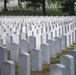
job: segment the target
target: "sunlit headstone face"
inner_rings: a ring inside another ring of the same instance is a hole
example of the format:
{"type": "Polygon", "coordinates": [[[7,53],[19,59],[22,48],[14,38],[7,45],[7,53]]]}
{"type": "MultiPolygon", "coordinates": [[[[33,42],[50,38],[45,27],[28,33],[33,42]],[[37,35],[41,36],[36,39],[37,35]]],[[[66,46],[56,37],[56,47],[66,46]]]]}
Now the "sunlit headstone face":
{"type": "Polygon", "coordinates": [[[42,58],[41,49],[37,49],[35,48],[31,50],[31,59],[32,71],[42,71],[42,58]]]}

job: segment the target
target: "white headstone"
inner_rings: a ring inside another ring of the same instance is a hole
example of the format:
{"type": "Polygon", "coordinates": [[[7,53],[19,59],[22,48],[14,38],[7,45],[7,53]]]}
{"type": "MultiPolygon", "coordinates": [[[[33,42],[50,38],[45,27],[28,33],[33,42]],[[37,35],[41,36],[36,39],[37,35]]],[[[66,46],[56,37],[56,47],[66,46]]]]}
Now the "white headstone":
{"type": "Polygon", "coordinates": [[[7,60],[8,61],[4,61],[1,65],[1,75],[15,75],[15,66],[13,61],[7,60]]]}
{"type": "Polygon", "coordinates": [[[41,48],[40,46],[42,53],[42,63],[45,64],[50,64],[50,53],[49,44],[41,44],[41,48]]]}
{"type": "Polygon", "coordinates": [[[6,46],[8,50],[11,50],[11,46],[10,46],[12,42],[12,36],[7,35],[6,38],[6,46]]]}
{"type": "Polygon", "coordinates": [[[49,47],[50,51],[50,58],[55,58],[56,56],[56,50],[55,45],[56,47],[56,41],[54,40],[48,40],[49,47]]]}
{"type": "Polygon", "coordinates": [[[61,38],[57,37],[54,37],[55,41],[56,39],[58,50],[57,49],[58,53],[62,52],[62,49],[61,38]]]}
{"type": "Polygon", "coordinates": [[[19,48],[19,44],[13,43],[11,45],[11,60],[17,62],[15,61],[19,61],[18,60],[19,48]]]}
{"type": "Polygon", "coordinates": [[[20,45],[21,52],[28,52],[28,42],[29,41],[22,39],[21,38],[20,45]]]}
{"type": "Polygon", "coordinates": [[[65,50],[67,47],[67,36],[62,35],[61,37],[62,41],[62,50],[65,50]]]}
{"type": "Polygon", "coordinates": [[[41,37],[42,44],[46,43],[47,42],[46,33],[43,33],[41,37]]]}
{"type": "Polygon", "coordinates": [[[24,52],[24,53],[19,54],[18,60],[18,64],[19,70],[18,68],[19,75],[30,75],[30,55],[29,54],[24,52]]]}
{"type": "Polygon", "coordinates": [[[7,60],[7,48],[3,46],[1,47],[0,48],[0,66],[1,68],[1,64],[2,62],[7,60]]]}
{"type": "Polygon", "coordinates": [[[70,51],[68,54],[73,56],[74,58],[74,70],[76,74],[76,50],[72,50],[74,51],[70,51]]]}
{"type": "Polygon", "coordinates": [[[76,41],[76,29],[75,31],[75,43],[76,41]]]}
{"type": "Polygon", "coordinates": [[[4,45],[3,44],[3,39],[0,39],[0,46],[4,45]]]}
{"type": "Polygon", "coordinates": [[[76,50],[76,46],[74,46],[74,50],[76,50]]]}
{"type": "Polygon", "coordinates": [[[31,59],[32,71],[42,71],[42,57],[41,50],[39,49],[35,49],[31,50],[31,59]]]}
{"type": "Polygon", "coordinates": [[[26,33],[21,33],[21,39],[26,39],[26,33]]]}
{"type": "Polygon", "coordinates": [[[29,49],[32,50],[32,49],[36,48],[36,37],[32,36],[30,36],[29,39],[29,49]]]}
{"type": "Polygon", "coordinates": [[[50,75],[67,75],[66,70],[66,66],[62,64],[53,64],[55,65],[51,65],[50,68],[50,75]]]}
{"type": "Polygon", "coordinates": [[[60,57],[60,63],[65,65],[67,70],[67,75],[75,75],[74,70],[74,57],[70,55],[64,55],[60,57]]]}

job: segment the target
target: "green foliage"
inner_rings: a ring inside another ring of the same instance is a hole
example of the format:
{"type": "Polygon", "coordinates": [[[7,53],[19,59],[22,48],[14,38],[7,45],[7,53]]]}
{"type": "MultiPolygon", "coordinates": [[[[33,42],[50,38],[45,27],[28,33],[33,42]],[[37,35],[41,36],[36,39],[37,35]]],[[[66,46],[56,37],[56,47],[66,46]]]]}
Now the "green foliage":
{"type": "Polygon", "coordinates": [[[27,8],[30,7],[32,7],[34,11],[34,14],[36,9],[36,8],[41,6],[41,0],[21,0],[21,2],[26,1],[27,3],[27,8]]]}
{"type": "Polygon", "coordinates": [[[27,1],[26,2],[28,3],[27,6],[35,7],[39,7],[41,4],[41,0],[21,0],[21,2],[27,1]]]}
{"type": "Polygon", "coordinates": [[[68,12],[69,15],[75,15],[74,8],[74,3],[76,0],[58,0],[60,3],[62,7],[62,11],[67,12],[68,12]]]}

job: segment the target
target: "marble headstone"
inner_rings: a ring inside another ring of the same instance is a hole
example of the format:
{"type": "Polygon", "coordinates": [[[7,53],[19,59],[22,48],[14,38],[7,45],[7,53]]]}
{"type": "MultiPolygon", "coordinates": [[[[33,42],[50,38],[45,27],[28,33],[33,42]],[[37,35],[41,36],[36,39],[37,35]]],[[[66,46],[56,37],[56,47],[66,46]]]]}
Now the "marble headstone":
{"type": "Polygon", "coordinates": [[[74,46],[74,50],[76,50],[76,46],[74,46]]]}
{"type": "Polygon", "coordinates": [[[67,36],[62,35],[61,37],[62,43],[62,50],[65,50],[67,47],[67,36]]]}
{"type": "Polygon", "coordinates": [[[6,46],[8,50],[11,50],[11,46],[10,46],[12,42],[12,36],[7,35],[6,38],[6,46]]]}
{"type": "Polygon", "coordinates": [[[56,56],[56,47],[55,49],[56,41],[54,40],[48,40],[49,47],[50,51],[50,58],[55,58],[56,56]]]}
{"type": "Polygon", "coordinates": [[[0,46],[4,45],[3,44],[3,39],[0,39],[0,46]]]}
{"type": "Polygon", "coordinates": [[[60,37],[54,37],[55,41],[56,39],[58,50],[57,49],[58,53],[62,52],[62,48],[61,39],[60,37]]]}
{"type": "Polygon", "coordinates": [[[74,70],[76,74],[76,66],[75,68],[76,64],[76,50],[72,50],[74,51],[70,51],[68,54],[73,56],[74,58],[74,70]]]}
{"type": "Polygon", "coordinates": [[[1,68],[1,64],[2,62],[7,60],[7,48],[3,46],[1,47],[0,48],[0,66],[1,68]]]}
{"type": "Polygon", "coordinates": [[[31,66],[32,64],[31,68],[32,66],[32,71],[42,71],[42,56],[41,51],[42,50],[38,49],[34,48],[36,49],[31,50],[31,66]]]}
{"type": "Polygon", "coordinates": [[[64,55],[60,57],[60,63],[65,65],[67,70],[67,75],[75,75],[74,68],[74,57],[70,55],[64,55]]]}
{"type": "Polygon", "coordinates": [[[50,64],[50,53],[49,44],[41,44],[40,49],[41,47],[42,55],[42,64],[50,64]]]}
{"type": "Polygon", "coordinates": [[[29,54],[24,52],[24,53],[19,54],[18,61],[18,66],[19,68],[18,69],[19,75],[30,75],[30,55],[29,54]]]}
{"type": "Polygon", "coordinates": [[[7,60],[8,61],[4,61],[1,65],[1,75],[15,75],[15,65],[13,61],[7,60]]]}
{"type": "Polygon", "coordinates": [[[28,52],[28,42],[29,41],[22,39],[21,38],[20,45],[21,52],[28,52]]]}
{"type": "Polygon", "coordinates": [[[51,65],[50,68],[50,75],[67,75],[66,70],[66,66],[62,64],[53,64],[55,65],[51,65]]]}
{"type": "Polygon", "coordinates": [[[36,48],[36,37],[32,36],[30,36],[29,39],[29,47],[30,51],[35,48],[36,48]]]}
{"type": "Polygon", "coordinates": [[[18,60],[19,48],[19,44],[13,43],[11,45],[11,60],[17,62],[18,60]]]}

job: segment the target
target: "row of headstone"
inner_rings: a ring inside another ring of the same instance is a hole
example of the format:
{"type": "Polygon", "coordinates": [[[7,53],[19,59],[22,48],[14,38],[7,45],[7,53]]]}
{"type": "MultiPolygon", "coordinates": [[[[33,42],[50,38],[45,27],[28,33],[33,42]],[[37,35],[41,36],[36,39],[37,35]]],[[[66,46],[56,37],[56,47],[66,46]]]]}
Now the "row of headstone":
{"type": "MultiPolygon", "coordinates": [[[[7,64],[9,65],[5,68],[6,67],[3,67],[3,65],[1,66],[4,68],[2,68],[1,74],[2,72],[2,75],[5,73],[5,75],[7,71],[8,74],[10,70],[12,72],[10,72],[11,74],[12,75],[15,73],[11,73],[14,72],[14,65],[13,61],[17,62],[18,62],[19,70],[19,74],[20,74],[24,73],[22,74],[25,75],[26,73],[26,75],[30,75],[30,56],[27,52],[24,52],[19,54],[19,50],[18,49],[19,45],[14,43],[11,44],[12,46],[11,50],[12,48],[11,53],[11,59],[12,61],[8,61],[7,58],[7,48],[3,46],[1,47],[0,48],[0,56],[1,54],[0,58],[1,56],[0,61],[0,67],[1,65],[2,64],[5,64],[6,65],[7,64]],[[3,69],[5,70],[5,71],[4,73],[3,69]],[[27,72],[25,72],[26,69],[27,72]],[[13,66],[13,71],[12,69],[13,66]],[[5,62],[3,63],[1,62],[5,62]],[[28,72],[29,74],[27,74],[28,72]]],[[[32,50],[31,51],[31,63],[32,67],[31,70],[34,71],[42,71],[42,64],[50,64],[50,54],[49,50],[50,52],[49,48],[49,44],[42,44],[41,47],[41,49],[36,49],[36,48],[32,50]]]]}
{"type": "MultiPolygon", "coordinates": [[[[60,64],[51,65],[50,70],[50,75],[56,75],[54,74],[63,75],[65,74],[66,75],[74,75],[76,72],[74,71],[76,71],[75,67],[76,63],[75,59],[76,53],[75,55],[76,51],[76,50],[71,51],[69,54],[71,55],[64,55],[60,57],[60,64]]],[[[2,54],[0,60],[1,74],[2,75],[6,74],[11,75],[15,75],[15,66],[13,61],[7,60],[7,49],[4,47],[0,47],[0,51],[2,54]]],[[[18,59],[18,64],[19,68],[18,69],[19,75],[23,74],[21,75],[23,75],[27,74],[25,75],[30,75],[30,55],[29,54],[24,52],[25,53],[20,53],[18,59]]],[[[35,49],[31,51],[31,60],[32,58],[31,62],[32,64],[31,63],[32,67],[32,71],[42,71],[42,60],[41,51],[40,49],[35,49]]],[[[43,63],[46,64],[47,63],[48,65],[49,61],[48,63],[44,58],[43,60],[44,62],[43,63]]],[[[42,50],[44,47],[44,45],[42,45],[42,50]]],[[[47,45],[46,45],[47,47],[49,46],[47,45]]]]}
{"type": "MultiPolygon", "coordinates": [[[[8,43],[6,45],[8,49],[10,49],[11,50],[11,58],[13,61],[18,61],[18,54],[19,54],[19,49],[21,49],[21,54],[22,52],[27,52],[28,53],[28,48],[31,51],[33,49],[36,48],[36,45],[35,45],[36,44],[36,40],[35,37],[31,36],[29,40],[29,46],[28,46],[28,41],[27,40],[22,40],[20,41],[20,44],[12,43],[12,42],[10,42],[10,40],[8,40],[8,43]]],[[[46,44],[41,44],[41,48],[43,50],[43,47],[42,46],[45,45],[45,48],[44,49],[46,48],[48,50],[45,52],[45,51],[42,52],[47,53],[48,55],[50,55],[50,58],[55,58],[57,53],[61,52],[62,48],[60,49],[61,46],[61,43],[58,44],[58,41],[55,40],[48,40],[48,44],[49,46],[48,47],[46,45],[47,45],[47,43],[46,44]],[[60,45],[59,44],[60,44],[60,45]],[[48,48],[49,47],[49,48],[48,48]],[[56,47],[56,48],[55,47],[56,47]],[[48,54],[49,53],[49,54],[48,54]]],[[[65,45],[65,43],[62,46],[65,45]]],[[[64,41],[66,40],[64,39],[64,41]]],[[[8,39],[9,39],[9,38],[8,39]]],[[[63,42],[62,42],[63,43],[63,42]]]]}
{"type": "MultiPolygon", "coordinates": [[[[11,52],[11,60],[13,60],[13,61],[18,61],[18,54],[19,54],[19,49],[21,51],[21,54],[22,52],[27,52],[28,54],[29,50],[31,51],[36,48],[36,45],[35,45],[36,44],[36,40],[35,37],[32,37],[32,35],[29,40],[29,45],[28,45],[28,41],[27,40],[22,40],[20,41],[20,44],[16,44],[16,43],[10,43],[6,45],[8,49],[8,46],[7,45],[9,45],[10,51],[11,52]],[[28,49],[30,49],[28,50],[28,49]],[[21,49],[21,50],[20,49],[21,49]]],[[[61,40],[60,41],[61,43],[58,43],[59,41],[56,41],[56,40],[48,40],[48,43],[45,44],[41,44],[42,55],[43,59],[46,59],[44,57],[46,53],[46,56],[48,61],[47,62],[49,62],[49,58],[56,58],[56,54],[62,52],[62,45],[60,44],[64,42],[61,42],[61,40]],[[55,48],[55,47],[57,47],[55,48]],[[45,50],[44,49],[45,49],[45,50]],[[47,50],[46,50],[47,49],[47,50]]],[[[64,45],[66,44],[64,43],[64,45]]],[[[65,42],[65,39],[64,39],[65,42]]]]}
{"type": "MultiPolygon", "coordinates": [[[[68,46],[72,44],[70,40],[72,36],[73,38],[74,37],[76,33],[76,31],[74,31],[74,35],[73,36],[71,34],[70,36],[68,35],[69,36],[65,35],[66,36],[62,35],[61,37],[54,37],[54,40],[53,37],[50,37],[48,40],[48,35],[43,35],[43,36],[40,40],[40,35],[36,34],[38,35],[35,35],[35,37],[33,36],[29,36],[28,41],[26,39],[22,40],[24,39],[21,39],[21,34],[20,36],[17,34],[13,34],[12,32],[12,36],[7,35],[6,40],[6,44],[7,48],[11,50],[11,59],[15,61],[19,61],[18,60],[19,49],[21,49],[21,52],[25,52],[23,51],[28,52],[28,48],[30,51],[38,46],[39,49],[40,47],[40,45],[46,43],[47,42],[50,46],[50,58],[55,58],[57,53],[63,52],[61,51],[67,47],[68,44],[68,46]],[[57,48],[54,47],[55,45],[56,47],[57,48]],[[69,41],[68,39],[69,37],[69,41]],[[41,40],[41,44],[40,42],[41,40]],[[29,47],[28,45],[29,43],[29,47]],[[27,50],[24,50],[25,49],[27,50]]],[[[1,35],[2,36],[5,38],[5,36],[1,35]]],[[[52,35],[55,33],[51,33],[52,35]]],[[[24,29],[23,29],[24,31],[26,30],[24,29]]],[[[44,31],[45,33],[45,30],[44,31]]]]}
{"type": "MultiPolygon", "coordinates": [[[[7,51],[6,47],[2,47],[4,46],[0,47],[0,61],[1,75],[7,74],[10,75],[15,75],[15,67],[14,62],[13,61],[14,61],[18,61],[18,71],[19,75],[22,75],[20,74],[25,75],[30,75],[30,54],[25,52],[19,54],[17,52],[16,54],[15,52],[15,48],[14,50],[13,48],[14,52],[11,56],[13,55],[12,60],[11,58],[12,61],[8,60],[7,57],[7,51]],[[17,54],[18,54],[18,59],[15,57],[17,57],[17,54]],[[16,58],[17,59],[13,59],[15,58],[16,58]]],[[[46,48],[44,53],[44,51],[43,50],[43,55],[40,49],[35,49],[31,50],[31,66],[32,64],[31,69],[33,71],[42,71],[42,55],[44,56],[45,54],[48,56],[45,56],[46,59],[45,60],[43,56],[43,64],[50,64],[50,55],[48,55],[49,52],[49,47],[47,43],[46,45],[42,45],[41,48],[44,50],[44,46],[46,48]],[[46,50],[48,49],[48,53],[46,53],[47,51],[46,50]]],[[[13,42],[14,48],[17,47],[17,44],[14,44],[13,42]]]]}
{"type": "MultiPolygon", "coordinates": [[[[51,19],[47,18],[48,21],[50,20],[50,24],[49,22],[47,24],[46,20],[43,19],[43,16],[42,19],[44,21],[40,21],[40,23],[38,19],[37,18],[38,22],[33,22],[35,21],[33,18],[32,23],[30,22],[28,22],[29,20],[26,22],[26,21],[20,25],[21,23],[18,25],[18,23],[20,23],[15,21],[15,25],[12,21],[12,25],[9,21],[8,23],[9,19],[5,22],[6,21],[1,21],[2,23],[1,27],[2,27],[1,31],[3,34],[4,35],[1,34],[1,38],[2,38],[4,43],[6,43],[5,38],[6,40],[7,33],[11,36],[13,36],[13,42],[19,43],[19,39],[18,41],[19,37],[20,34],[21,38],[27,39],[26,38],[27,36],[28,41],[30,36],[35,36],[36,38],[36,48],[40,48],[40,46],[42,43],[46,43],[48,41],[46,40],[53,39],[55,38],[53,37],[61,37],[62,35],[66,36],[67,40],[65,41],[67,41],[66,46],[67,44],[67,47],[73,43],[75,42],[75,32],[76,34],[75,29],[75,23],[73,20],[72,24],[70,20],[65,23],[66,22],[62,20],[67,19],[65,18],[67,17],[61,17],[65,19],[61,20],[60,18],[60,20],[56,20],[53,22],[51,22],[51,19]],[[24,25],[25,22],[26,25],[24,25]]],[[[25,20],[25,19],[23,16],[24,20],[25,20]]],[[[59,18],[58,16],[57,18],[59,18]]]]}
{"type": "MultiPolygon", "coordinates": [[[[23,38],[27,36],[25,35],[27,31],[27,35],[29,44],[29,50],[33,49],[34,48],[40,48],[40,45],[43,43],[48,43],[46,42],[50,39],[52,40],[57,37],[58,37],[61,38],[59,40],[61,39],[63,39],[61,40],[65,42],[62,42],[62,47],[65,47],[63,48],[62,49],[58,46],[57,50],[57,54],[59,52],[61,52],[61,50],[66,48],[66,47],[70,45],[74,42],[75,42],[75,35],[76,31],[75,33],[74,29],[71,30],[70,28],[74,28],[74,25],[72,24],[75,24],[73,20],[73,22],[70,22],[74,19],[75,20],[75,17],[56,17],[57,18],[61,18],[59,19],[49,23],[48,21],[49,24],[47,24],[46,19],[49,21],[49,20],[52,21],[50,18],[56,19],[55,18],[55,17],[45,17],[45,21],[43,18],[44,17],[35,17],[34,19],[33,18],[34,17],[31,17],[33,20],[31,21],[28,16],[27,19],[28,17],[27,23],[26,21],[24,21],[26,17],[24,17],[23,15],[22,17],[24,22],[23,24],[19,23],[22,25],[21,26],[17,24],[20,22],[17,21],[17,23],[15,19],[12,15],[12,17],[14,21],[11,20],[10,22],[9,19],[6,21],[4,20],[2,21],[1,19],[2,24],[1,25],[2,29],[1,30],[3,34],[4,32],[3,36],[1,33],[1,39],[2,37],[4,44],[6,39],[6,45],[8,49],[10,49],[9,46],[10,48],[9,43],[10,45],[9,41],[11,42],[8,35],[7,36],[7,32],[10,36],[11,33],[12,37],[13,40],[12,41],[18,44],[20,44],[19,41],[20,43],[20,38],[26,39],[25,38],[23,38]],[[70,18],[68,22],[67,20],[63,21],[61,21],[68,18],[70,18]],[[31,36],[32,35],[36,38],[32,38],[31,36]],[[68,34],[64,32],[68,32],[70,34],[68,34]],[[62,35],[59,37],[59,33],[60,34],[62,35]],[[15,30],[18,28],[19,28],[19,30],[15,30]],[[23,25],[25,23],[27,25],[23,25]],[[62,33],[64,33],[64,35],[61,34],[62,33]],[[49,34],[50,32],[51,34],[51,35],[49,34]],[[37,20],[34,20],[35,19],[37,19],[37,20]],[[71,23],[72,25],[69,24],[71,23]],[[73,36],[72,34],[73,31],[73,36]],[[39,21],[38,19],[40,19],[39,21]],[[56,24],[56,28],[55,26],[56,24]],[[68,30],[69,27],[69,31],[68,30]],[[61,19],[62,18],[64,19],[61,19]],[[10,23],[11,22],[13,23],[10,23]],[[10,24],[12,25],[9,25],[10,24]],[[14,24],[16,25],[13,25],[14,24]],[[31,25],[32,24],[34,25],[31,25]],[[33,43],[35,44],[32,44],[33,43]]],[[[58,42],[57,45],[59,44],[58,39],[55,39],[55,41],[57,41],[58,42]]],[[[4,17],[2,16],[1,18],[7,19],[7,17],[4,17]]],[[[21,18],[19,16],[18,17],[21,21],[21,18]]],[[[55,56],[56,55],[52,56],[55,57],[55,56]]],[[[10,18],[10,16],[8,17],[9,18],[10,18]]],[[[10,37],[11,39],[11,36],[10,37]]]]}

